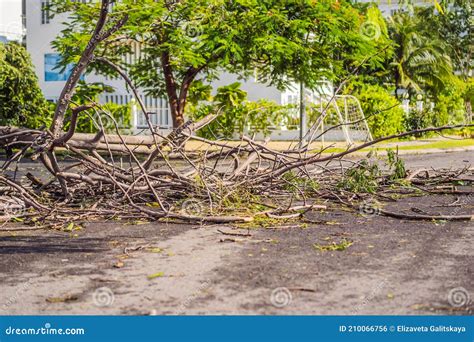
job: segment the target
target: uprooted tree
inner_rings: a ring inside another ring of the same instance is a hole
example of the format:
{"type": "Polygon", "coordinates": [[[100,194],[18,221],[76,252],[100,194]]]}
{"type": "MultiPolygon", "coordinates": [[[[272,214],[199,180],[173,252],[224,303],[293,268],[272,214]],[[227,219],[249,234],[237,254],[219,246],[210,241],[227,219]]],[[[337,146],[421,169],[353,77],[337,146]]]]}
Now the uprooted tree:
{"type": "MultiPolygon", "coordinates": [[[[298,217],[312,209],[325,209],[332,203],[353,208],[388,186],[396,186],[400,180],[417,183],[418,191],[435,191],[429,189],[430,184],[449,182],[472,170],[453,173],[429,174],[428,178],[417,178],[420,172],[407,174],[396,155],[389,158],[390,173],[386,174],[366,161],[332,168],[327,164],[381,141],[413,134],[461,127],[430,128],[383,138],[331,154],[323,154],[324,149],[311,150],[311,140],[287,151],[276,151],[243,135],[238,144],[207,140],[193,135],[221,115],[219,110],[197,122],[176,120],[180,125],[167,136],[162,136],[152,124],[133,81],[124,67],[106,55],[106,51],[125,52],[120,33],[123,28],[133,31],[133,21],[144,21],[159,32],[161,26],[168,27],[169,23],[161,20],[164,11],[173,17],[175,11],[185,11],[179,3],[147,1],[123,1],[115,4],[114,11],[109,13],[112,0],[102,0],[94,27],[90,31],[86,45],[78,44],[83,50],[75,60],[75,66],[58,100],[51,127],[43,130],[0,127],[0,141],[2,146],[16,149],[14,155],[4,163],[0,177],[0,191],[4,204],[1,209],[5,214],[14,213],[14,217],[32,223],[63,224],[79,220],[102,219],[129,219],[176,220],[198,222],[246,222],[260,216],[282,219],[298,217]],[[114,135],[105,134],[103,123],[99,120],[100,131],[95,135],[77,134],[75,130],[78,117],[90,111],[102,110],[100,104],[92,103],[77,105],[71,101],[75,88],[83,73],[101,64],[123,78],[134,94],[148,121],[149,136],[122,136],[118,126],[114,135]],[[52,177],[46,181],[32,174],[26,174],[28,181],[16,177],[18,162],[25,158],[39,161],[52,177]],[[184,145],[190,140],[200,141],[204,147],[197,151],[187,152],[184,145]],[[144,17],[140,7],[148,6],[155,11],[144,17]],[[64,131],[66,116],[69,120],[68,130],[64,131]]],[[[470,220],[472,216],[458,215],[414,215],[394,213],[377,208],[380,214],[410,219],[470,220]]],[[[262,52],[261,67],[271,75],[286,63],[281,52],[270,58],[271,45],[266,53],[262,52]]],[[[239,15],[228,20],[244,19],[248,9],[258,2],[216,2],[214,8],[210,7],[209,14],[218,12],[219,6],[231,6],[239,15]]],[[[296,22],[302,10],[315,6],[318,10],[320,2],[308,1],[288,8],[284,13],[296,22]]],[[[311,71],[311,54],[303,56],[305,68],[295,78],[302,77],[311,71]]],[[[269,31],[276,30],[281,13],[274,23],[269,19],[269,31]]],[[[173,60],[164,61],[163,70],[174,65],[173,60]]],[[[185,44],[199,46],[199,37],[185,44]]],[[[204,6],[208,2],[190,1],[196,6],[204,6]]],[[[213,21],[205,21],[211,28],[219,30],[213,21]]],[[[304,25],[298,28],[303,36],[308,33],[304,25]]],[[[325,26],[317,20],[317,30],[324,30],[325,26]]],[[[360,63],[366,63],[372,55],[361,58],[360,63]]],[[[175,49],[168,42],[161,49],[175,49]]],[[[227,51],[219,46],[216,37],[216,51],[227,51]]],[[[192,68],[200,68],[200,64],[190,63],[192,68]]],[[[267,10],[267,17],[278,14],[267,10]]],[[[2,219],[10,220],[12,215],[5,215],[2,219]]],[[[319,137],[312,134],[310,139],[315,140],[319,137]]],[[[77,10],[86,10],[81,4],[77,10]]]]}

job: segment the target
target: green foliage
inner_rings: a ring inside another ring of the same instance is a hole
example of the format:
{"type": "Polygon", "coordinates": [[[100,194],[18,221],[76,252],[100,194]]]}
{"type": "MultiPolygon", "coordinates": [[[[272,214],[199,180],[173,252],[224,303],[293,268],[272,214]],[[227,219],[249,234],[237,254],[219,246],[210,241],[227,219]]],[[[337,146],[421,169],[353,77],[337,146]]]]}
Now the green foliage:
{"type": "Polygon", "coordinates": [[[452,124],[462,124],[465,119],[465,111],[463,98],[461,97],[459,93],[450,93],[444,92],[439,95],[435,104],[434,110],[433,123],[436,126],[442,126],[452,124]]]}
{"type": "Polygon", "coordinates": [[[201,80],[198,80],[194,81],[189,91],[188,100],[188,104],[194,109],[200,102],[204,101],[208,101],[212,100],[212,86],[208,84],[206,84],[201,80]]]}
{"type": "Polygon", "coordinates": [[[261,133],[265,135],[269,134],[272,127],[279,126],[288,119],[290,106],[282,106],[270,101],[264,100],[260,100],[256,102],[248,101],[246,92],[240,89],[240,83],[234,83],[230,85],[218,88],[214,97],[210,97],[211,102],[207,102],[196,106],[189,106],[188,111],[188,115],[195,120],[199,120],[209,114],[221,111],[222,113],[216,120],[198,132],[200,136],[210,139],[223,138],[231,138],[236,133],[242,134],[246,131],[252,133],[261,133]]]}
{"type": "Polygon", "coordinates": [[[434,114],[433,126],[441,126],[451,124],[462,124],[465,120],[465,111],[466,113],[465,102],[466,98],[469,98],[469,90],[468,85],[456,77],[437,97],[435,101],[435,105],[433,109],[434,114]]]}
{"type": "MultiPolygon", "coordinates": [[[[112,103],[108,103],[101,106],[95,110],[91,109],[80,113],[77,122],[76,132],[81,133],[97,133],[102,125],[107,133],[115,133],[116,129],[115,122],[121,131],[131,128],[132,124],[131,105],[121,105],[112,103]]],[[[77,105],[82,105],[92,103],[98,103],[100,95],[105,92],[109,93],[113,92],[113,88],[100,82],[88,84],[81,80],[76,87],[76,91],[71,102],[77,105]]],[[[66,114],[65,129],[69,128],[72,111],[68,110],[66,114]]]]}
{"type": "MultiPolygon", "coordinates": [[[[375,53],[383,42],[379,39],[369,39],[361,33],[361,28],[366,21],[365,12],[348,1],[290,1],[272,0],[266,1],[248,0],[230,1],[214,0],[210,1],[198,0],[178,1],[170,3],[152,0],[124,0],[115,3],[106,28],[126,13],[129,17],[126,25],[98,47],[95,55],[104,56],[127,69],[135,83],[154,96],[167,96],[170,101],[172,115],[174,119],[183,115],[189,91],[196,78],[208,82],[214,80],[223,70],[246,78],[256,69],[261,82],[283,88],[295,81],[304,81],[309,88],[316,87],[322,78],[337,82],[345,78],[354,67],[361,64],[374,66],[381,65],[383,58],[375,53]],[[122,57],[126,53],[133,55],[137,46],[144,52],[128,66],[122,57]],[[375,57],[367,59],[371,55],[375,57]]],[[[98,3],[85,3],[69,0],[57,0],[53,2],[57,12],[71,11],[71,20],[54,43],[54,47],[63,55],[63,65],[76,62],[87,43],[94,26],[100,7],[98,3]]],[[[88,70],[110,75],[111,69],[94,61],[88,70]]]]}
{"type": "MultiPolygon", "coordinates": [[[[406,117],[405,124],[407,130],[412,130],[421,129],[433,126],[438,126],[462,124],[466,121],[466,104],[469,100],[469,84],[454,76],[446,85],[444,89],[439,92],[434,98],[423,98],[423,110],[419,110],[412,108],[406,117]]],[[[412,103],[417,101],[415,96],[411,101],[412,103]]],[[[417,137],[423,136],[420,133],[417,137]]]]}
{"type": "MultiPolygon", "coordinates": [[[[321,108],[319,103],[306,103],[306,112],[308,128],[318,120],[322,113],[321,108]]],[[[340,124],[340,120],[338,116],[338,113],[335,108],[331,105],[326,108],[326,103],[324,107],[323,105],[323,110],[325,110],[325,116],[324,123],[328,125],[336,125],[340,124]]],[[[339,99],[334,100],[340,108],[344,108],[344,101],[339,99]]],[[[293,124],[294,125],[299,125],[300,123],[299,112],[298,116],[293,124]]]]}
{"type": "Polygon", "coordinates": [[[81,79],[76,87],[74,96],[72,98],[72,103],[81,105],[86,104],[93,102],[98,102],[99,96],[103,93],[111,93],[115,90],[112,87],[108,86],[101,82],[87,83],[81,79]]]}
{"type": "Polygon", "coordinates": [[[344,238],[339,243],[333,242],[327,245],[313,244],[313,247],[317,250],[322,252],[333,251],[343,251],[353,245],[353,242],[348,240],[344,238]]]}
{"type": "Polygon", "coordinates": [[[470,73],[474,68],[474,60],[472,57],[473,42],[472,44],[472,0],[440,0],[438,7],[423,7],[418,9],[416,14],[420,17],[424,24],[429,29],[431,33],[437,33],[446,43],[448,47],[447,52],[450,56],[455,69],[461,76],[461,78],[465,80],[470,77],[470,73]]]}
{"type": "Polygon", "coordinates": [[[34,128],[38,128],[50,125],[51,115],[51,104],[46,101],[38,85],[38,80],[33,67],[30,57],[25,48],[16,43],[11,42],[6,44],[0,43],[0,125],[19,126],[34,128]]]}
{"type": "Polygon", "coordinates": [[[231,194],[227,194],[223,196],[214,196],[214,199],[217,209],[227,213],[232,212],[253,213],[267,209],[267,208],[257,203],[261,200],[259,196],[254,194],[250,188],[244,186],[240,186],[235,188],[235,190],[231,194]]]}
{"type": "Polygon", "coordinates": [[[338,186],[340,188],[355,193],[363,193],[376,194],[380,182],[384,180],[397,181],[405,178],[407,175],[404,161],[399,158],[398,149],[395,151],[387,148],[387,158],[386,163],[388,170],[383,174],[377,163],[371,163],[369,160],[372,155],[372,151],[368,154],[367,159],[362,160],[355,166],[346,170],[343,178],[339,181],[338,186]]]}
{"type": "MultiPolygon", "coordinates": [[[[424,129],[433,125],[434,118],[433,115],[433,111],[428,107],[430,103],[425,103],[422,111],[417,110],[412,108],[405,117],[405,128],[407,131],[424,129]]],[[[424,135],[420,133],[413,135],[418,138],[424,135]]]]}
{"type": "MultiPolygon", "coordinates": [[[[369,4],[366,10],[366,25],[372,26],[372,30],[367,33],[364,29],[362,33],[367,35],[372,33],[372,36],[366,38],[371,38],[383,41],[384,45],[390,45],[391,43],[389,36],[388,28],[387,23],[377,4],[369,4]]],[[[365,29],[371,28],[370,26],[365,29]]]]}
{"type": "Polygon", "coordinates": [[[391,172],[388,178],[393,181],[395,180],[399,180],[404,178],[408,175],[407,174],[404,161],[403,160],[399,158],[398,150],[394,151],[388,148],[387,153],[387,162],[390,172],[391,172]]]}
{"type": "MultiPolygon", "coordinates": [[[[365,14],[364,22],[361,25],[359,30],[362,36],[367,40],[371,40],[377,44],[378,50],[374,55],[370,55],[369,62],[360,64],[357,68],[358,70],[358,75],[362,76],[364,83],[375,84],[381,84],[390,79],[392,70],[388,66],[388,61],[392,61],[396,45],[390,37],[387,22],[379,9],[378,5],[373,3],[365,4],[358,2],[355,5],[361,7],[360,11],[365,14]]],[[[352,79],[356,78],[357,76],[353,74],[352,79]]]]}
{"type": "Polygon", "coordinates": [[[474,103],[474,77],[470,77],[466,82],[465,84],[465,88],[463,93],[463,97],[465,101],[465,102],[474,103]]]}
{"type": "Polygon", "coordinates": [[[353,94],[359,99],[363,111],[366,117],[371,132],[374,138],[386,136],[402,132],[404,128],[404,112],[399,101],[384,88],[382,86],[374,85],[364,85],[353,94]]]}
{"type": "MultiPolygon", "coordinates": [[[[366,85],[358,93],[374,137],[398,133],[403,129],[403,114],[396,101],[380,84],[388,82],[395,86],[395,90],[407,89],[411,95],[422,92],[437,104],[432,112],[410,114],[404,122],[409,128],[459,121],[460,101],[457,94],[446,89],[453,78],[453,63],[465,78],[466,70],[472,70],[472,61],[469,57],[469,23],[470,6],[466,0],[441,0],[432,7],[395,14],[387,24],[376,5],[355,3],[348,1],[255,1],[192,0],[169,3],[153,0],[125,0],[115,3],[105,27],[109,28],[126,13],[129,17],[126,25],[98,46],[96,55],[105,57],[127,70],[135,83],[152,96],[168,96],[175,126],[183,122],[184,112],[196,120],[221,108],[224,114],[199,134],[206,137],[229,138],[237,131],[270,133],[270,127],[291,122],[288,110],[267,101],[249,102],[235,84],[224,87],[212,98],[209,83],[223,72],[229,72],[248,79],[255,70],[259,81],[283,89],[291,83],[303,81],[308,88],[316,88],[322,79],[338,84],[347,78],[356,67],[366,85]],[[127,54],[133,58],[122,58],[127,54]]],[[[77,62],[80,54],[87,44],[99,13],[99,2],[86,3],[69,0],[55,0],[53,6],[58,13],[69,11],[71,19],[54,43],[54,47],[63,55],[63,66],[77,62]]],[[[115,72],[94,60],[87,71],[111,76],[115,72]]],[[[469,102],[468,91],[463,97],[466,108],[469,102]]]]}
{"type": "Polygon", "coordinates": [[[373,194],[377,192],[378,186],[378,179],[381,175],[381,172],[377,164],[373,164],[366,160],[363,160],[359,162],[357,166],[351,168],[346,171],[343,177],[338,184],[338,187],[345,190],[357,193],[368,193],[373,194]]]}
{"type": "Polygon", "coordinates": [[[282,180],[286,183],[283,188],[288,191],[296,195],[305,194],[315,194],[319,188],[319,183],[315,180],[311,178],[306,176],[302,177],[297,175],[294,171],[289,171],[282,175],[282,180]]]}
{"type": "Polygon", "coordinates": [[[432,95],[436,94],[445,87],[446,83],[453,77],[453,71],[451,59],[447,51],[448,47],[445,41],[431,27],[427,26],[421,17],[404,12],[400,12],[391,17],[389,23],[389,29],[390,35],[396,45],[393,61],[390,63],[393,79],[396,89],[407,89],[411,94],[424,91],[432,95]]]}
{"type": "Polygon", "coordinates": [[[239,106],[244,101],[247,99],[247,93],[240,88],[241,84],[237,82],[226,86],[221,87],[217,90],[217,94],[214,96],[214,100],[218,106],[223,108],[228,109],[239,106]]]}
{"type": "Polygon", "coordinates": [[[472,82],[472,72],[474,65],[472,57],[472,0],[440,0],[434,2],[434,6],[423,6],[412,9],[409,13],[397,14],[390,23],[391,36],[397,44],[396,57],[391,65],[394,71],[394,82],[398,88],[406,88],[412,96],[417,93],[422,93],[427,97],[425,109],[422,113],[412,111],[407,119],[407,128],[422,128],[432,125],[439,126],[449,124],[456,124],[470,120],[472,113],[472,99],[468,97],[469,92],[465,85],[472,82]],[[459,84],[459,80],[463,80],[464,86],[459,84]],[[436,105],[431,108],[431,101],[436,105]]]}
{"type": "Polygon", "coordinates": [[[78,119],[76,131],[84,133],[94,133],[98,132],[100,127],[103,126],[106,133],[116,133],[116,125],[121,132],[131,128],[131,107],[128,105],[120,105],[112,103],[103,104],[97,111],[87,111],[88,115],[83,115],[78,119]]]}

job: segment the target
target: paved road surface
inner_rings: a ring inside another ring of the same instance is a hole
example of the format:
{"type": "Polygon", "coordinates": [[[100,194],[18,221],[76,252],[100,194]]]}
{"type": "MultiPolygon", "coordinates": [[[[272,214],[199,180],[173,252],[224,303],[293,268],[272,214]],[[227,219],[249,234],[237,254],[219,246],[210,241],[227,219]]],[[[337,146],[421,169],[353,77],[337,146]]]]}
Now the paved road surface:
{"type": "MultiPolygon", "coordinates": [[[[305,228],[288,226],[275,229],[251,229],[251,237],[232,237],[221,234],[217,230],[232,231],[232,227],[218,226],[204,227],[185,225],[150,224],[140,225],[123,225],[116,223],[90,224],[82,230],[71,233],[44,231],[0,232],[0,314],[287,314],[472,314],[474,307],[471,300],[458,308],[448,301],[449,294],[458,291],[458,298],[474,296],[474,267],[473,262],[474,228],[472,223],[408,222],[378,217],[364,217],[350,213],[329,211],[325,213],[315,212],[308,217],[314,221],[327,221],[332,224],[310,224],[305,228]],[[340,242],[344,239],[354,243],[344,251],[322,252],[313,246],[340,242]]],[[[456,200],[451,196],[433,196],[401,200],[392,210],[402,210],[415,206],[421,210],[451,214],[474,213],[474,198],[467,196],[460,198],[461,207],[441,207],[456,200]]],[[[404,157],[409,167],[463,167],[474,164],[474,155],[469,152],[404,157]]]]}

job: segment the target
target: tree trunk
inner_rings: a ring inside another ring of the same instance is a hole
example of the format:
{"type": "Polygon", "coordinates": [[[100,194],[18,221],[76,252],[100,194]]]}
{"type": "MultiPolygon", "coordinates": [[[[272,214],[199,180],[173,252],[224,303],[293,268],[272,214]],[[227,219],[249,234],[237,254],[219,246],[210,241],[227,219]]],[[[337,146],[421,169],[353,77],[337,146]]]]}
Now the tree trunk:
{"type": "Polygon", "coordinates": [[[170,61],[170,57],[168,52],[163,52],[161,59],[164,78],[165,80],[166,90],[170,107],[173,124],[173,128],[177,128],[183,124],[184,124],[184,111],[180,107],[180,103],[177,92],[177,86],[174,77],[170,61]]]}
{"type": "Polygon", "coordinates": [[[400,100],[400,96],[398,92],[400,88],[400,76],[398,71],[396,69],[394,77],[395,79],[395,95],[396,99],[400,100]]]}
{"type": "Polygon", "coordinates": [[[472,121],[472,104],[470,100],[466,100],[465,104],[466,112],[466,118],[467,122],[465,123],[470,124],[472,121]]]}
{"type": "Polygon", "coordinates": [[[178,86],[176,83],[170,61],[170,57],[168,52],[164,52],[161,57],[163,73],[164,75],[167,93],[173,121],[173,128],[177,128],[183,125],[185,122],[184,116],[188,93],[192,83],[200,71],[202,71],[206,64],[198,68],[192,67],[188,69],[183,79],[178,92],[178,86]]]}
{"type": "Polygon", "coordinates": [[[178,108],[178,110],[175,114],[173,118],[173,128],[177,128],[181,126],[185,123],[184,114],[184,109],[178,108]]]}

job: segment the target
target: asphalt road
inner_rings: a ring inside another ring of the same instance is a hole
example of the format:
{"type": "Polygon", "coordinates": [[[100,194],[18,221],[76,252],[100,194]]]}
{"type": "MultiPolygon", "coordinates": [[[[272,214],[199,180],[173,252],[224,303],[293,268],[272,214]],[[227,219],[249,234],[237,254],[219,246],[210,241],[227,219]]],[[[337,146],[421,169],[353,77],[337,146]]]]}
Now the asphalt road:
{"type": "MultiPolygon", "coordinates": [[[[313,223],[302,226],[289,224],[274,228],[249,229],[250,237],[225,235],[220,232],[243,233],[248,231],[225,226],[206,226],[147,224],[91,223],[81,230],[68,233],[53,231],[4,231],[18,226],[0,228],[0,314],[138,314],[143,315],[166,314],[391,314],[472,314],[474,307],[474,268],[473,261],[474,228],[472,223],[410,222],[377,216],[367,217],[344,211],[333,210],[325,212],[313,212],[307,217],[314,222],[324,221],[330,224],[313,223]],[[317,247],[345,241],[353,244],[343,251],[321,251],[317,247]]],[[[456,197],[444,195],[404,199],[387,207],[393,211],[404,211],[414,207],[424,211],[449,214],[474,214],[474,196],[460,196],[457,206],[446,206],[456,201],[456,197]]],[[[404,156],[408,168],[459,168],[474,164],[474,154],[469,152],[404,156]]]]}

